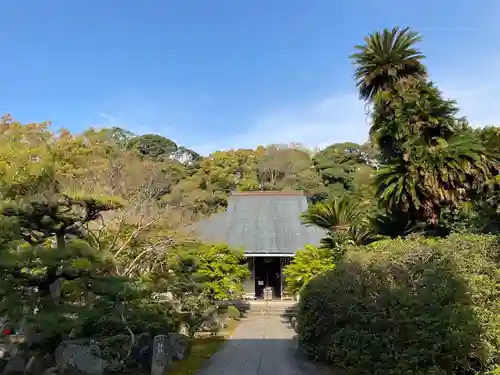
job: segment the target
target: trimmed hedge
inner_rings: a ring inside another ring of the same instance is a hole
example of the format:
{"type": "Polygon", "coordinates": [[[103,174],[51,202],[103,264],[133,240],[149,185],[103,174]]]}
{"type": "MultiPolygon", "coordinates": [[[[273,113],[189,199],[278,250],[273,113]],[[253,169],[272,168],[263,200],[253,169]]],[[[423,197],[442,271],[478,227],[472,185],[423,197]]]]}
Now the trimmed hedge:
{"type": "Polygon", "coordinates": [[[500,246],[494,236],[454,235],[444,239],[411,238],[377,242],[368,246],[350,248],[343,259],[337,263],[335,271],[314,278],[306,287],[301,296],[298,318],[299,343],[312,358],[349,370],[353,374],[415,375],[468,374],[490,374],[500,363],[500,246]]]}

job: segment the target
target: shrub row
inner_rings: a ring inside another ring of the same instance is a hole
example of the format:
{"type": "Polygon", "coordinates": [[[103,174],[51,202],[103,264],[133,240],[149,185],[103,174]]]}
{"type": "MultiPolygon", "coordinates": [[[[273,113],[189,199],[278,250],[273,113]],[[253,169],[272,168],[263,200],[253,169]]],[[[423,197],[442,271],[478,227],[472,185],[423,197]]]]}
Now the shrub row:
{"type": "Polygon", "coordinates": [[[344,258],[338,262],[334,271],[314,278],[305,288],[301,296],[298,318],[299,343],[311,357],[348,370],[353,374],[394,375],[413,374],[496,374],[500,361],[500,246],[494,236],[453,235],[445,239],[431,239],[417,238],[382,241],[368,246],[350,248],[344,258]]]}

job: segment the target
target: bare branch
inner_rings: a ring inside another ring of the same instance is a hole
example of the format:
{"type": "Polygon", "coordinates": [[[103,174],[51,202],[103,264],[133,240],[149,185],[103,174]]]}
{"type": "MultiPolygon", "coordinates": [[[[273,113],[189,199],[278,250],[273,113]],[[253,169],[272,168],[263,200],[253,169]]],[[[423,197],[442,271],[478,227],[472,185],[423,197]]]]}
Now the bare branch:
{"type": "Polygon", "coordinates": [[[152,220],[146,224],[142,226],[139,226],[128,238],[122,245],[114,254],[114,258],[116,259],[121,252],[129,245],[133,238],[134,238],[142,231],[148,228],[160,219],[159,215],[152,220]]]}

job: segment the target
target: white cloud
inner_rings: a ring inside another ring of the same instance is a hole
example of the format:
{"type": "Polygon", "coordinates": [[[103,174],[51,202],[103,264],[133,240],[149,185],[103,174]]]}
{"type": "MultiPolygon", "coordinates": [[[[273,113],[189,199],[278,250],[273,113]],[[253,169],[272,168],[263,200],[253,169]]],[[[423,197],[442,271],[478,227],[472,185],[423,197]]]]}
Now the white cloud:
{"type": "MultiPolygon", "coordinates": [[[[245,129],[237,133],[225,133],[212,138],[215,132],[202,129],[201,124],[207,128],[213,119],[193,110],[177,111],[171,109],[176,107],[163,102],[159,105],[154,101],[135,95],[132,99],[128,99],[112,110],[104,111],[98,114],[95,123],[104,126],[120,126],[137,134],[156,133],[171,138],[179,138],[181,144],[192,148],[204,156],[216,150],[235,148],[253,148],[260,144],[264,144],[299,142],[310,148],[323,147],[336,142],[350,141],[360,143],[367,141],[369,128],[364,103],[358,99],[357,92],[353,91],[340,93],[333,92],[329,95],[307,101],[303,105],[279,108],[256,116],[254,121],[243,118],[241,122],[251,123],[245,129]],[[198,145],[192,143],[197,140],[198,145]]],[[[437,69],[439,74],[431,74],[443,92],[445,97],[457,100],[461,115],[467,117],[472,126],[500,125],[500,105],[500,80],[496,79],[500,71],[497,63],[499,59],[486,59],[478,57],[473,60],[468,60],[449,69],[437,69]]],[[[200,96],[199,100],[210,101],[209,97],[200,96]]]]}
{"type": "Polygon", "coordinates": [[[98,116],[108,121],[112,122],[116,122],[116,118],[113,116],[109,114],[102,112],[97,114],[99,115],[98,116]]]}
{"type": "Polygon", "coordinates": [[[357,93],[333,95],[314,101],[303,107],[285,108],[266,114],[257,120],[248,130],[238,134],[228,136],[220,142],[194,147],[198,152],[205,154],[218,149],[241,148],[253,148],[260,144],[280,144],[294,142],[299,142],[310,148],[323,147],[332,143],[345,141],[362,142],[367,141],[368,129],[363,102],[358,100],[357,93]]]}
{"type": "Polygon", "coordinates": [[[447,98],[456,100],[457,104],[460,109],[460,115],[467,117],[471,126],[480,127],[488,125],[495,125],[500,126],[500,80],[498,79],[500,72],[499,64],[500,60],[498,56],[487,55],[476,55],[467,59],[456,67],[451,67],[449,71],[443,70],[435,77],[437,85],[442,89],[443,95],[447,98]]]}
{"type": "Polygon", "coordinates": [[[96,129],[107,128],[117,126],[117,121],[116,117],[110,114],[103,112],[99,112],[101,113],[97,113],[96,118],[91,120],[89,126],[96,129]]]}
{"type": "MultiPolygon", "coordinates": [[[[238,134],[230,135],[220,142],[216,142],[193,148],[205,155],[215,150],[245,147],[251,148],[261,144],[299,142],[311,148],[322,147],[338,142],[349,141],[360,143],[367,141],[368,137],[369,126],[364,105],[358,98],[355,92],[345,94],[333,94],[300,107],[280,109],[264,115],[258,119],[248,130],[238,134]]],[[[475,127],[482,127],[488,125],[500,126],[500,81],[496,79],[496,68],[474,70],[474,75],[467,71],[451,77],[437,77],[436,82],[443,92],[444,97],[456,100],[460,110],[459,115],[467,117],[471,125],[475,127]]]]}
{"type": "Polygon", "coordinates": [[[491,87],[465,88],[461,90],[444,90],[443,92],[446,97],[456,100],[460,110],[459,114],[466,117],[471,125],[475,127],[481,127],[489,125],[493,125],[500,126],[500,84],[496,87],[491,87]]]}

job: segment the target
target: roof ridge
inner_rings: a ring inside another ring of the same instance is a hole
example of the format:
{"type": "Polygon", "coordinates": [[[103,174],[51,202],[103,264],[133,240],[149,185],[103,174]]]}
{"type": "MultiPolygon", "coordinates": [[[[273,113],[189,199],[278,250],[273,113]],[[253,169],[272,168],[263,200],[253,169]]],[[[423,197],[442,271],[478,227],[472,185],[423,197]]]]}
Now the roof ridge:
{"type": "Polygon", "coordinates": [[[263,195],[267,196],[271,195],[288,196],[286,195],[295,196],[302,196],[304,195],[303,191],[250,191],[241,191],[239,192],[233,192],[232,191],[231,196],[263,196],[263,195]]]}

